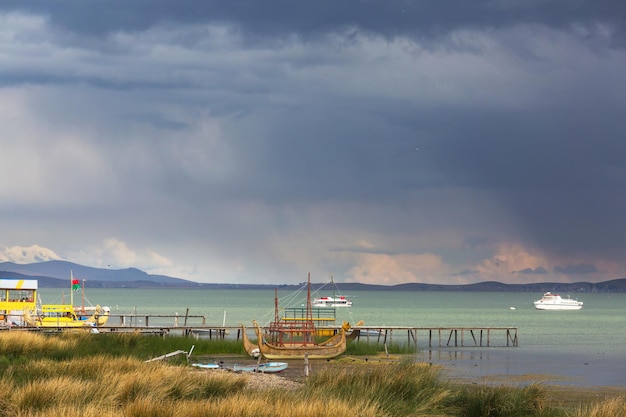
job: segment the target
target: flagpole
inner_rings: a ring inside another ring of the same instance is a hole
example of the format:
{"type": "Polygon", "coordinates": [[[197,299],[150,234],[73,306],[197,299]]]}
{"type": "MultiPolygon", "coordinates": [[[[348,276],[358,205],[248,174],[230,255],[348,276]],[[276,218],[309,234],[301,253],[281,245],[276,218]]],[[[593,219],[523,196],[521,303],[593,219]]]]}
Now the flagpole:
{"type": "Polygon", "coordinates": [[[70,304],[73,308],[73,273],[71,269],[70,274],[70,304]]]}

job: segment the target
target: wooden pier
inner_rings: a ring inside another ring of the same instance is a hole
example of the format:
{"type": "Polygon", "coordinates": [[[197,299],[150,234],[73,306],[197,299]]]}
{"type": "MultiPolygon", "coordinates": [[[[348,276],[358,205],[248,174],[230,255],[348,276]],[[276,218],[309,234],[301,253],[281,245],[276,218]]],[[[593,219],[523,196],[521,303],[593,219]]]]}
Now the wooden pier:
{"type": "MultiPolygon", "coordinates": [[[[397,339],[397,333],[406,333],[406,342],[410,345],[418,347],[418,340],[427,340],[424,345],[430,347],[518,347],[518,329],[514,327],[412,327],[384,326],[382,327],[359,327],[354,329],[360,331],[355,340],[364,339],[368,342],[373,341],[377,343],[393,343],[395,330],[397,339]]],[[[400,341],[405,340],[403,335],[400,341]]]]}
{"type": "MultiPolygon", "coordinates": [[[[431,349],[435,347],[452,347],[456,348],[469,347],[518,347],[518,327],[421,327],[399,326],[358,326],[349,330],[354,333],[353,341],[357,343],[363,342],[388,345],[394,343],[407,344],[416,348],[423,347],[431,349]]],[[[151,334],[163,336],[184,336],[196,338],[242,340],[241,327],[237,326],[225,326],[207,325],[206,316],[189,315],[187,311],[186,315],[157,315],[115,314],[110,315],[107,325],[96,328],[99,333],[130,333],[151,334]]],[[[67,329],[50,327],[46,328],[14,327],[10,330],[48,331],[61,331],[67,329]]],[[[336,326],[325,326],[317,328],[327,331],[336,332],[341,328],[336,326]]]]}
{"type": "MultiPolygon", "coordinates": [[[[358,332],[353,341],[357,343],[371,343],[388,345],[394,343],[407,344],[416,348],[421,346],[430,348],[439,347],[517,347],[519,342],[518,335],[518,329],[513,327],[419,327],[384,326],[380,327],[360,327],[352,330],[358,332]]],[[[238,341],[242,340],[241,327],[216,326],[194,327],[177,327],[159,328],[163,335],[172,334],[178,334],[197,338],[222,339],[230,338],[238,341]]],[[[120,331],[120,327],[102,328],[102,331],[120,331]]],[[[145,328],[134,328],[144,332],[154,328],[145,328]]],[[[330,327],[325,329],[339,331],[338,327],[330,327]]]]}
{"type": "MultiPolygon", "coordinates": [[[[358,327],[350,330],[357,332],[353,341],[357,343],[369,343],[389,345],[393,343],[407,344],[416,348],[423,347],[431,348],[438,347],[517,347],[519,342],[517,327],[417,327],[395,326],[377,326],[375,327],[358,327]]],[[[195,326],[191,325],[173,326],[134,326],[108,326],[97,329],[102,332],[130,332],[150,333],[164,335],[178,335],[198,338],[205,338],[218,340],[227,339],[242,340],[241,327],[227,326],[195,326]]],[[[325,330],[339,331],[339,327],[324,327],[325,330]]]]}

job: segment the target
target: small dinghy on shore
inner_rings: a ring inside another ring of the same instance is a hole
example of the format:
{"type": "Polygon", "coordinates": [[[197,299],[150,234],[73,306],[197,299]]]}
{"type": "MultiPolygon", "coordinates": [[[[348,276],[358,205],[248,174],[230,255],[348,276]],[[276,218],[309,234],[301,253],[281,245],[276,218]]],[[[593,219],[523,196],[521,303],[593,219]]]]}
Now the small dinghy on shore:
{"type": "Polygon", "coordinates": [[[232,367],[234,371],[247,372],[272,373],[280,372],[288,368],[288,364],[284,362],[268,362],[266,363],[255,364],[247,365],[240,365],[236,364],[232,367]]]}
{"type": "Polygon", "coordinates": [[[205,369],[219,369],[220,367],[221,366],[215,363],[209,363],[205,364],[201,363],[193,363],[192,366],[205,369]]]}

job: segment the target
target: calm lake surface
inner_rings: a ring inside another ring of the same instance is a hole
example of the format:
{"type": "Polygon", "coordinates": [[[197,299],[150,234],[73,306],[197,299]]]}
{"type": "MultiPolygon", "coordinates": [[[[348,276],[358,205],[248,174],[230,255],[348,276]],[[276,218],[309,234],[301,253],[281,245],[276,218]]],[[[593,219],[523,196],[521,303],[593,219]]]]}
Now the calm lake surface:
{"type": "MultiPolygon", "coordinates": [[[[416,360],[444,365],[451,376],[503,382],[514,379],[518,385],[521,376],[527,383],[538,382],[566,385],[597,386],[626,386],[626,294],[572,294],[572,298],[577,298],[584,302],[584,309],[577,311],[537,311],[532,302],[542,297],[540,293],[354,291],[343,294],[355,303],[352,308],[337,308],[337,322],[344,320],[353,324],[362,319],[367,326],[461,327],[518,327],[519,347],[460,348],[434,347],[429,351],[426,339],[418,337],[419,350],[416,354],[416,360]]],[[[239,322],[249,326],[254,318],[261,324],[267,324],[274,317],[274,290],[142,289],[87,289],[85,304],[97,304],[110,306],[112,314],[204,315],[208,325],[236,326],[239,322]]],[[[297,293],[278,290],[279,307],[299,307],[305,302],[306,292],[297,293]]],[[[61,302],[61,290],[42,288],[39,294],[45,304],[61,302]]],[[[78,291],[74,295],[74,305],[81,305],[81,295],[78,291]]],[[[394,332],[394,340],[406,339],[405,333],[398,337],[394,332]]],[[[330,291],[312,296],[331,296],[330,291]]],[[[173,325],[173,319],[164,319],[166,324],[173,325]]],[[[65,300],[68,301],[69,290],[65,290],[65,300]]],[[[501,344],[507,344],[503,335],[501,344]]],[[[151,320],[150,325],[159,324],[151,320]]]]}

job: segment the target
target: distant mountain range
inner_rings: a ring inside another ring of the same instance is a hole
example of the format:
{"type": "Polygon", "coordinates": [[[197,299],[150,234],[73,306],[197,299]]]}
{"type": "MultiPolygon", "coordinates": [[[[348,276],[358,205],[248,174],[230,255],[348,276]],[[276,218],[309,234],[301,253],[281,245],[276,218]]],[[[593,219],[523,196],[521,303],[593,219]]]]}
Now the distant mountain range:
{"type": "Polygon", "coordinates": [[[84,266],[66,261],[53,260],[49,261],[26,264],[18,264],[11,262],[0,263],[0,278],[37,279],[40,287],[60,288],[69,287],[70,275],[77,279],[86,281],[86,285],[92,288],[120,288],[133,287],[137,288],[158,287],[191,287],[200,285],[187,280],[158,275],[152,275],[135,268],[120,269],[116,270],[104,268],[96,268],[84,266]]]}
{"type": "MultiPolygon", "coordinates": [[[[201,283],[160,275],[152,275],[135,268],[119,269],[96,268],[84,266],[66,261],[54,260],[27,264],[18,264],[11,262],[0,262],[0,279],[37,279],[40,288],[64,288],[69,286],[70,274],[76,279],[85,280],[85,286],[91,288],[198,288],[221,289],[265,289],[272,288],[295,289],[300,288],[303,284],[253,284],[201,283]]],[[[508,284],[492,281],[487,281],[473,284],[459,285],[408,283],[389,286],[354,283],[334,283],[341,290],[439,291],[476,291],[509,292],[527,292],[542,293],[548,291],[565,293],[588,292],[626,292],[626,278],[595,283],[586,282],[566,283],[557,283],[553,282],[518,284],[508,284]]],[[[311,283],[314,290],[329,283],[311,283]]]]}

